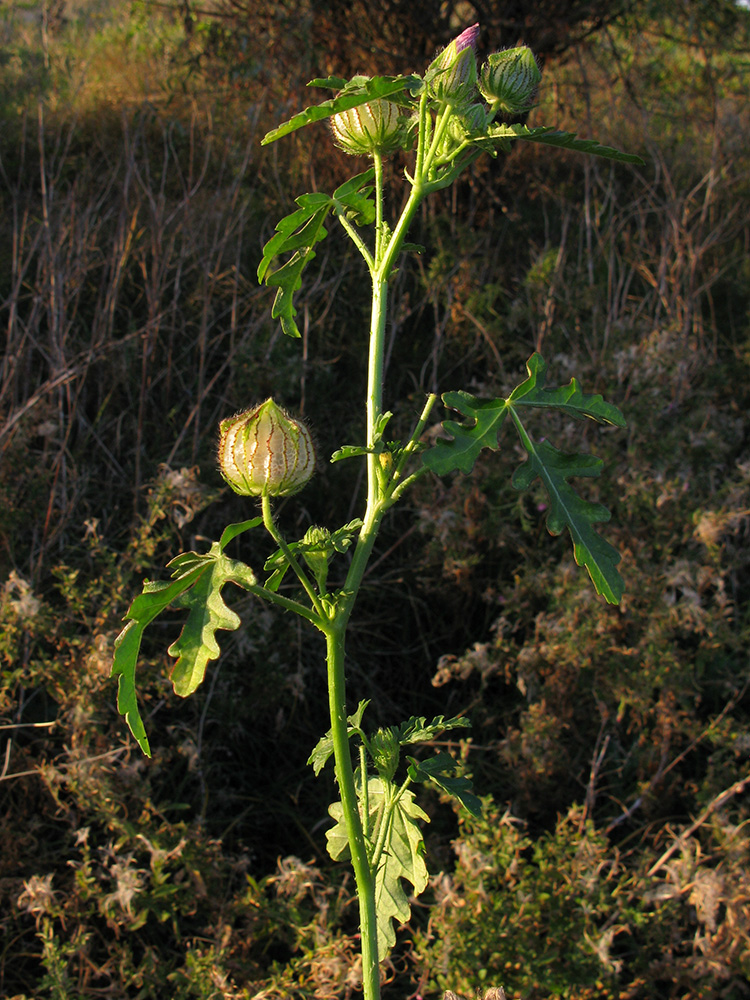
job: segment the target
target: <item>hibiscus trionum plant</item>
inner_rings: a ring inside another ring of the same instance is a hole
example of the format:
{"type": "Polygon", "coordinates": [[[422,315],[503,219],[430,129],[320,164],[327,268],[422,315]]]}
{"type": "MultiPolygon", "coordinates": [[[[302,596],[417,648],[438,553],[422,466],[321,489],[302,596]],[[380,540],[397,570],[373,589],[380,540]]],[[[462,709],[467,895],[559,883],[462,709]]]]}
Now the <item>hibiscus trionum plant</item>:
{"type": "Polygon", "coordinates": [[[135,672],[143,630],[170,605],[188,611],[184,627],[167,652],[176,659],[171,676],[176,694],[187,697],[203,682],[207,665],[220,655],[216,632],[240,628],[240,617],[225,603],[223,590],[230,582],[268,603],[299,615],[325,637],[331,728],[312,751],[309,761],[317,777],[332,757],[339,799],[330,807],[329,852],[334,859],[351,859],[360,911],[363,995],[369,1000],[379,997],[379,966],[395,943],[395,928],[410,917],[409,895],[421,894],[429,881],[422,848],[422,826],[428,819],[415,799],[415,785],[432,782],[474,814],[481,805],[451,754],[440,752],[419,760],[411,755],[413,745],[467,724],[465,718],[414,718],[371,733],[365,723],[366,702],[347,714],[345,636],[382,518],[422,475],[470,474],[482,448],[498,449],[500,435],[515,429],[527,458],[513,473],[513,486],[524,491],[539,477],[549,495],[547,526],[554,535],[569,530],[577,563],[588,571],[596,591],[609,603],[618,603],[623,592],[616,551],[594,528],[610,516],[605,508],[580,497],[570,479],[599,475],[602,462],[591,455],[562,453],[547,440],[534,439],[527,427],[528,410],[560,410],[571,416],[624,427],[622,414],[599,395],[586,395],[575,380],[559,388],[547,385],[547,367],[539,353],[528,359],[527,377],[504,398],[482,399],[461,390],[443,393],[442,403],[460,419],[443,421],[441,433],[427,433],[438,397],[428,395],[407,440],[396,443],[388,438],[389,413],[383,403],[384,344],[389,284],[406,251],[420,250],[406,243],[409,226],[422,199],[451,184],[478,156],[509,152],[514,141],[529,141],[633,163],[638,158],[552,128],[507,123],[531,108],[541,75],[533,54],[526,46],[495,53],[478,69],[475,52],[480,27],[467,28],[436,57],[423,76],[331,78],[311,82],[336,95],[295,115],[263,138],[269,144],[302,127],[328,118],[333,141],[348,153],[370,163],[328,195],[320,192],[299,195],[296,210],[279,222],[258,266],[258,280],[277,289],[272,314],[291,338],[299,337],[293,297],[330,219],[341,225],[358,251],[371,282],[372,298],[362,443],[341,445],[330,461],[366,462],[367,489],[361,516],[339,527],[311,526],[299,540],[285,540],[274,521],[273,498],[295,494],[310,480],[316,460],[308,428],[269,399],[221,422],[218,459],[221,473],[233,491],[260,501],[253,517],[227,527],[206,553],[181,553],[169,563],[170,580],[147,581],[127,612],[127,623],[117,640],[112,674],[119,678],[118,706],[144,753],[151,753],[136,699],[135,672]],[[410,190],[399,218],[389,221],[384,205],[383,158],[398,151],[410,153],[404,175],[410,190]],[[252,530],[268,531],[276,549],[260,571],[230,557],[226,550],[234,537],[252,530]]]}

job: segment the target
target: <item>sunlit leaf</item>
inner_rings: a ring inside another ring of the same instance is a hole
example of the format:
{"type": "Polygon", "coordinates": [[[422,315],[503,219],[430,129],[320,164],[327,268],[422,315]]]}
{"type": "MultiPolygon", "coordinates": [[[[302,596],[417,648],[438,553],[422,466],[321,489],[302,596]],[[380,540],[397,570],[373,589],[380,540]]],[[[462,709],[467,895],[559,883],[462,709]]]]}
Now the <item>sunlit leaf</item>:
{"type": "Polygon", "coordinates": [[[522,124],[495,123],[488,128],[485,134],[487,138],[501,142],[516,139],[531,141],[618,161],[640,165],[644,164],[642,158],[634,154],[626,153],[609,146],[603,145],[595,140],[578,138],[576,134],[557,130],[553,127],[543,126],[532,128],[522,124]]]}
{"type": "MultiPolygon", "coordinates": [[[[385,789],[382,779],[374,777],[368,780],[369,825],[371,843],[378,841],[379,823],[388,823],[384,847],[374,872],[378,935],[378,952],[380,961],[384,960],[395,943],[395,927],[408,921],[411,911],[408,897],[404,889],[404,879],[412,884],[415,896],[426,889],[429,877],[423,856],[424,848],[420,822],[429,822],[429,817],[416,803],[412,792],[408,789],[393,803],[393,788],[385,789]]],[[[349,856],[348,840],[341,803],[334,803],[328,811],[337,824],[326,833],[328,852],[335,861],[349,856]]]]}
{"type": "Polygon", "coordinates": [[[397,728],[396,734],[399,745],[403,746],[432,740],[442,733],[455,728],[470,728],[472,723],[465,717],[454,717],[447,719],[441,715],[433,718],[428,724],[425,717],[412,717],[397,728]]]}
{"type": "Polygon", "coordinates": [[[189,614],[178,639],[170,645],[167,652],[178,660],[170,673],[175,693],[184,698],[194,692],[204,678],[208,661],[219,658],[220,650],[216,637],[216,630],[236,630],[241,624],[239,616],[227,607],[220,592],[226,583],[242,580],[246,583],[256,583],[245,566],[241,575],[236,572],[237,563],[222,554],[218,544],[214,543],[206,557],[188,553],[178,557],[168,565],[179,569],[183,566],[197,563],[202,566],[202,572],[190,589],[181,595],[181,606],[188,606],[189,614]]]}
{"type": "Polygon", "coordinates": [[[145,628],[168,607],[189,609],[189,617],[180,637],[168,650],[179,658],[173,674],[173,683],[178,694],[185,695],[195,689],[202,678],[206,662],[214,657],[216,628],[238,628],[239,618],[224,605],[220,595],[221,587],[229,581],[246,588],[256,582],[249,567],[223,555],[221,549],[231,538],[255,524],[254,520],[227,527],[220,543],[214,543],[209,553],[203,555],[193,552],[183,553],[169,563],[173,578],[171,582],[144,582],[142,593],[134,599],[126,615],[127,624],[115,641],[115,652],[111,673],[111,677],[118,677],[118,708],[144,753],[150,757],[150,747],[138,708],[135,684],[136,667],[145,628]]]}
{"type": "Polygon", "coordinates": [[[480,816],[482,810],[481,801],[472,791],[472,783],[470,779],[463,776],[454,776],[454,772],[458,769],[458,764],[450,754],[442,751],[432,757],[420,762],[413,758],[407,758],[410,763],[408,770],[409,777],[414,781],[426,783],[433,782],[445,792],[456,799],[474,816],[480,816]]]}
{"type": "Polygon", "coordinates": [[[608,522],[611,513],[601,504],[588,502],[578,495],[568,482],[570,477],[597,477],[603,465],[600,459],[590,455],[561,453],[546,440],[535,444],[527,435],[524,443],[529,457],[514,473],[512,481],[514,487],[519,490],[526,489],[538,476],[545,486],[550,502],[547,518],[547,529],[556,536],[567,526],[573,542],[575,559],[578,565],[586,567],[598,593],[613,605],[619,603],[624,590],[624,583],[616,567],[620,560],[620,554],[594,529],[593,524],[608,522]]]}
{"type": "Polygon", "coordinates": [[[150,747],[138,708],[135,683],[135,675],[144,629],[161,613],[178,599],[200,576],[201,568],[193,565],[176,577],[171,583],[158,581],[144,581],[142,593],[133,600],[125,616],[127,624],[114,642],[115,652],[110,677],[119,677],[117,707],[144,753],[150,757],[150,747]]]}
{"type": "Polygon", "coordinates": [[[219,548],[222,552],[229,542],[241,533],[262,524],[262,517],[258,517],[241,522],[229,525],[224,529],[219,542],[219,548]]]}
{"type": "Polygon", "coordinates": [[[390,99],[398,102],[407,89],[413,89],[422,83],[417,76],[377,77],[358,76],[347,82],[334,77],[323,80],[319,79],[312,81],[311,85],[340,89],[339,95],[307,108],[265,135],[260,144],[266,145],[306,125],[328,118],[333,115],[376,99],[390,99]]]}
{"type": "Polygon", "coordinates": [[[328,235],[324,223],[330,212],[345,216],[358,225],[368,224],[375,219],[375,208],[368,186],[375,172],[370,169],[353,177],[336,189],[333,196],[317,192],[300,195],[296,200],[297,209],[278,222],[275,235],[265,244],[257,272],[258,281],[278,289],[272,308],[272,317],[279,319],[284,334],[297,338],[301,335],[295,320],[294,294],[301,287],[303,270],[316,256],[314,247],[328,235]],[[278,259],[290,255],[283,263],[277,264],[278,259]]]}

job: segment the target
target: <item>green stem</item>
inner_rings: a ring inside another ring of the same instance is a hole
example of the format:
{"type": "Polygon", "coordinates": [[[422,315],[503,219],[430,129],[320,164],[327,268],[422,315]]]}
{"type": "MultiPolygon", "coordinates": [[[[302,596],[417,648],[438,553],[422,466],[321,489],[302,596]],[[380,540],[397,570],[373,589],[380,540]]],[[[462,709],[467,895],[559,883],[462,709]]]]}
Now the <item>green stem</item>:
{"type": "Polygon", "coordinates": [[[364,1000],[380,1000],[377,922],[373,874],[370,867],[361,816],[359,811],[349,743],[346,710],[345,681],[345,625],[326,630],[329,704],[335,767],[357,889],[360,917],[362,969],[364,1000]]]}
{"type": "Polygon", "coordinates": [[[313,611],[298,602],[258,585],[251,585],[238,581],[239,585],[256,596],[276,604],[285,610],[294,612],[309,621],[323,631],[327,622],[313,611]]]}
{"type": "Polygon", "coordinates": [[[270,496],[265,492],[261,498],[262,513],[264,526],[278,546],[308,595],[319,620],[323,621],[327,618],[314,587],[286,542],[281,535],[275,524],[272,513],[270,496]]]}
{"type": "Polygon", "coordinates": [[[385,234],[383,228],[383,166],[382,159],[379,153],[375,151],[373,159],[375,174],[376,217],[375,222],[375,261],[379,260],[385,240],[385,234]]]}
{"type": "MultiPolygon", "coordinates": [[[[365,516],[344,585],[338,596],[334,612],[326,626],[329,704],[336,773],[356,883],[360,914],[363,989],[365,1000],[380,1000],[377,919],[374,870],[369,861],[366,835],[358,803],[348,736],[345,679],[345,633],[383,515],[394,498],[388,495],[379,464],[379,423],[383,413],[383,384],[388,282],[412,219],[429,186],[422,183],[422,170],[416,169],[409,198],[393,233],[388,235],[384,227],[382,162],[375,156],[376,233],[374,262],[370,269],[372,281],[372,301],[369,339],[366,408],[367,470],[367,496],[365,516]]],[[[427,131],[427,106],[422,101],[419,151],[422,158],[427,131]]],[[[419,434],[434,402],[432,397],[422,413],[419,434]]],[[[363,800],[366,804],[367,774],[363,768],[363,800]]],[[[369,824],[369,816],[365,812],[365,823],[369,824]]]]}
{"type": "Polygon", "coordinates": [[[374,260],[372,256],[354,226],[347,220],[343,214],[336,213],[337,218],[359,251],[371,272],[374,267],[374,260]]]}

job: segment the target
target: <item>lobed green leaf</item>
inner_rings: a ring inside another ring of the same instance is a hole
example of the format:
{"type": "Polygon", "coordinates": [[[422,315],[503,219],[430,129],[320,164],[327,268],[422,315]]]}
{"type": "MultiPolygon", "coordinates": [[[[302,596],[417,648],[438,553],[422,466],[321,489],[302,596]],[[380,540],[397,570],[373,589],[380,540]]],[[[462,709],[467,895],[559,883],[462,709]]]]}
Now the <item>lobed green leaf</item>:
{"type": "Polygon", "coordinates": [[[310,85],[337,89],[341,91],[337,96],[305,109],[266,134],[261,141],[261,145],[267,145],[307,125],[330,117],[338,113],[377,99],[388,99],[399,103],[403,101],[404,91],[413,89],[421,84],[420,78],[412,75],[393,77],[377,77],[357,76],[348,82],[336,77],[313,80],[310,85]]]}
{"type": "Polygon", "coordinates": [[[278,289],[272,309],[272,318],[279,318],[284,334],[299,339],[300,333],[295,320],[294,294],[301,287],[303,270],[316,256],[314,247],[328,235],[324,223],[330,212],[345,216],[360,225],[372,222],[375,217],[375,208],[368,186],[375,172],[370,169],[350,179],[336,189],[333,196],[318,192],[303,194],[296,199],[297,209],[278,222],[275,235],[265,244],[257,272],[258,281],[278,289]],[[278,258],[291,253],[291,257],[279,266],[274,266],[278,258]]]}
{"type": "Polygon", "coordinates": [[[462,776],[453,776],[459,765],[450,754],[442,751],[432,757],[420,762],[408,756],[409,763],[408,774],[413,781],[425,783],[433,782],[450,796],[454,797],[474,816],[480,816],[482,811],[481,800],[471,790],[473,786],[470,779],[462,776]]]}
{"type": "Polygon", "coordinates": [[[439,441],[423,455],[424,464],[439,476],[455,470],[470,474],[481,451],[485,447],[496,450],[498,446],[498,436],[508,411],[508,404],[504,399],[482,400],[462,390],[444,393],[442,399],[446,407],[457,410],[464,416],[474,419],[473,425],[460,424],[450,420],[443,421],[443,430],[450,434],[452,438],[439,441]]]}
{"type": "Polygon", "coordinates": [[[509,140],[518,139],[541,143],[622,162],[644,165],[642,158],[637,155],[623,152],[612,147],[601,144],[595,140],[578,138],[576,134],[557,130],[548,126],[541,126],[533,128],[520,124],[495,123],[489,126],[485,134],[486,137],[501,144],[505,143],[509,140]]]}
{"type": "Polygon", "coordinates": [[[118,708],[144,753],[150,757],[150,747],[138,708],[135,681],[136,667],[145,628],[168,607],[185,607],[189,609],[188,620],[179,637],[167,650],[179,660],[173,669],[172,679],[176,693],[185,696],[194,690],[203,678],[207,661],[219,655],[215,634],[217,629],[236,629],[240,623],[239,617],[224,604],[220,592],[223,585],[229,581],[243,587],[253,586],[256,581],[249,567],[223,555],[222,548],[237,534],[257,525],[261,519],[251,520],[227,527],[219,543],[213,543],[210,552],[203,555],[193,552],[180,554],[168,564],[172,571],[172,581],[144,582],[142,593],[134,599],[125,617],[127,624],[115,641],[115,652],[111,673],[111,677],[118,677],[118,708]]]}
{"type": "Polygon", "coordinates": [[[529,406],[553,408],[578,418],[588,417],[599,422],[622,427],[626,426],[625,418],[617,407],[603,400],[600,394],[586,395],[582,392],[576,379],[572,378],[566,386],[551,388],[545,386],[547,371],[547,366],[540,354],[534,353],[527,363],[528,378],[513,390],[507,401],[508,405],[513,406],[525,405],[529,406]]]}
{"type": "Polygon", "coordinates": [[[403,746],[432,740],[442,733],[455,728],[470,728],[471,724],[469,720],[463,717],[454,717],[447,719],[441,715],[434,717],[428,724],[425,717],[412,717],[397,728],[396,734],[399,745],[403,746]]]}
{"type": "Polygon", "coordinates": [[[610,513],[603,505],[583,500],[568,483],[569,477],[594,477],[599,475],[603,462],[594,456],[562,453],[546,441],[535,443],[526,435],[521,435],[529,457],[514,473],[512,481],[514,487],[519,490],[527,489],[538,476],[543,483],[550,499],[547,521],[548,530],[554,535],[559,535],[566,526],[572,538],[576,563],[586,568],[598,593],[609,603],[618,604],[624,591],[624,583],[616,567],[621,557],[614,547],[595,531],[593,525],[609,521],[610,513]]]}
{"type": "MultiPolygon", "coordinates": [[[[429,817],[416,803],[412,792],[407,789],[394,799],[394,791],[391,786],[385,787],[381,778],[373,777],[368,780],[369,815],[366,823],[372,844],[377,842],[381,824],[387,824],[383,848],[374,870],[377,920],[379,961],[383,961],[395,943],[394,923],[401,924],[407,922],[411,914],[409,901],[403,886],[403,880],[410,882],[416,896],[425,890],[429,879],[423,856],[424,850],[420,821],[429,822],[429,817]]],[[[335,861],[349,856],[347,832],[341,802],[329,806],[329,813],[336,823],[326,834],[328,852],[335,861]]]]}
{"type": "Polygon", "coordinates": [[[609,519],[609,513],[603,506],[582,500],[567,481],[574,476],[592,477],[599,474],[603,463],[592,455],[564,455],[546,441],[536,445],[526,431],[519,416],[524,407],[555,409],[580,419],[586,417],[601,423],[624,427],[626,421],[618,408],[604,401],[600,394],[584,394],[574,378],[566,386],[549,388],[545,385],[547,368],[541,356],[534,353],[527,363],[527,378],[505,399],[482,400],[465,392],[447,392],[442,397],[446,406],[457,410],[472,422],[444,421],[443,428],[451,437],[439,441],[423,455],[425,465],[440,476],[455,470],[470,473],[482,448],[499,448],[498,435],[506,416],[510,413],[529,458],[514,474],[512,482],[518,490],[526,488],[539,476],[551,497],[547,525],[551,533],[558,534],[567,526],[572,537],[576,562],[587,569],[598,593],[611,603],[619,603],[625,585],[616,567],[620,557],[616,550],[594,530],[593,525],[609,519]]]}
{"type": "Polygon", "coordinates": [[[133,600],[125,616],[127,624],[115,640],[115,652],[110,677],[118,677],[117,707],[145,755],[151,757],[150,748],[145,729],[138,707],[135,683],[135,676],[138,658],[145,628],[161,613],[195,583],[201,572],[201,567],[192,566],[170,583],[161,581],[144,581],[142,593],[133,600]]]}
{"type": "Polygon", "coordinates": [[[220,650],[216,637],[216,630],[236,630],[242,624],[239,616],[226,605],[221,595],[222,588],[228,581],[243,585],[254,584],[255,580],[248,567],[226,557],[221,551],[218,543],[214,543],[209,553],[204,556],[188,553],[179,556],[168,565],[178,567],[197,563],[203,569],[190,589],[181,595],[181,605],[189,608],[188,618],[177,640],[170,645],[167,652],[177,660],[170,677],[176,694],[184,698],[193,693],[203,680],[208,661],[219,658],[220,650]],[[242,571],[236,572],[241,565],[242,571]]]}

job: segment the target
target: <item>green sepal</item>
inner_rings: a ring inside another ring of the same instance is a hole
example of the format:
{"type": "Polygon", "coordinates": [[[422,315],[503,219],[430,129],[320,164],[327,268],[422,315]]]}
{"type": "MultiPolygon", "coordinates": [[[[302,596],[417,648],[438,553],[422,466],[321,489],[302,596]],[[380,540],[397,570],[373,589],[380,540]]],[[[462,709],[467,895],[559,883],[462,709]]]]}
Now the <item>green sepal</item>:
{"type": "MultiPolygon", "coordinates": [[[[403,790],[397,795],[394,787],[384,784],[380,777],[371,777],[367,784],[369,815],[365,819],[369,843],[377,844],[382,822],[389,824],[374,872],[378,938],[378,959],[382,962],[395,944],[394,920],[398,925],[407,922],[411,913],[409,901],[401,880],[408,880],[413,887],[414,895],[419,895],[427,886],[429,878],[424,859],[424,844],[419,822],[430,822],[427,815],[416,803],[410,789],[403,790]]],[[[335,826],[326,832],[328,854],[336,861],[349,858],[347,830],[341,802],[329,806],[329,813],[335,821],[335,826]]]]}
{"type": "MultiPolygon", "coordinates": [[[[295,555],[302,555],[316,577],[320,592],[324,592],[327,575],[328,560],[336,553],[343,553],[347,551],[356,535],[362,527],[362,520],[357,518],[333,532],[314,526],[309,529],[300,541],[288,544],[289,550],[295,555]]],[[[264,584],[265,589],[273,592],[277,591],[290,565],[281,549],[278,549],[265,561],[264,570],[272,572],[264,584]]]]}
{"type": "Polygon", "coordinates": [[[266,134],[261,141],[261,145],[267,145],[308,124],[322,120],[370,101],[383,98],[398,103],[404,103],[403,91],[415,89],[421,82],[418,77],[411,75],[394,77],[378,77],[356,76],[349,81],[334,77],[313,80],[309,85],[341,90],[337,96],[305,109],[266,134]]]}
{"type": "MultiPolygon", "coordinates": [[[[320,774],[334,751],[333,739],[330,730],[318,742],[307,760],[307,764],[312,766],[316,777],[320,774]]],[[[364,712],[369,704],[369,700],[361,700],[355,713],[348,717],[348,727],[347,732],[350,739],[355,734],[363,735],[361,725],[364,712]]]]}
{"type": "Polygon", "coordinates": [[[409,762],[408,774],[412,781],[417,781],[425,783],[434,782],[445,792],[456,799],[474,816],[480,816],[482,809],[481,801],[471,790],[473,786],[471,780],[462,776],[457,777],[453,776],[459,765],[450,754],[442,751],[432,757],[420,762],[411,757],[406,757],[409,762]]]}
{"type": "Polygon", "coordinates": [[[381,728],[370,736],[368,746],[370,757],[381,778],[387,782],[392,781],[398,767],[400,755],[400,747],[395,728],[381,728]]]}
{"type": "Polygon", "coordinates": [[[557,130],[553,127],[543,126],[532,128],[522,124],[493,123],[489,126],[481,136],[471,140],[481,145],[489,140],[496,142],[506,149],[508,140],[521,139],[567,149],[620,162],[644,165],[643,159],[635,154],[626,153],[609,146],[603,145],[595,140],[578,138],[576,134],[557,130]]]}

